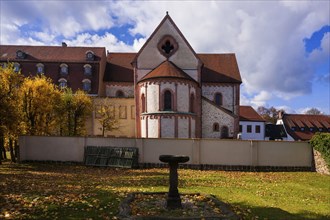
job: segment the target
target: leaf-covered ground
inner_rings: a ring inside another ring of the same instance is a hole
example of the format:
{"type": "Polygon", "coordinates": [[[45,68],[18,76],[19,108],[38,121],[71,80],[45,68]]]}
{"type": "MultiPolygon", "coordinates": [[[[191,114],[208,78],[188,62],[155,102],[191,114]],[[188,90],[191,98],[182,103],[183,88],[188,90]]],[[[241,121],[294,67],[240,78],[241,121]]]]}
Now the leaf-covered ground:
{"type": "MultiPolygon", "coordinates": [[[[131,192],[168,192],[168,169],[139,169],[135,170],[86,167],[78,165],[48,164],[5,164],[0,165],[0,219],[117,219],[119,203],[131,192]]],[[[245,219],[330,219],[330,176],[307,172],[283,173],[279,172],[275,173],[270,172],[266,173],[207,171],[187,170],[180,169],[179,174],[179,193],[198,193],[215,195],[219,200],[231,204],[236,213],[240,215],[245,219]]]]}

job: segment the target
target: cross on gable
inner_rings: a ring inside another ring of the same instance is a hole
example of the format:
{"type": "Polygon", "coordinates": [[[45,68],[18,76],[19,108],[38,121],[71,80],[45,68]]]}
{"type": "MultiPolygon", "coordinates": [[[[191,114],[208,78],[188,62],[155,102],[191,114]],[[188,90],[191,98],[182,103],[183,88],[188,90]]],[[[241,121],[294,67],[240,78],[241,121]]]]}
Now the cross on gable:
{"type": "Polygon", "coordinates": [[[174,47],[168,39],[162,47],[161,47],[163,51],[167,54],[170,54],[174,48],[174,47]]]}

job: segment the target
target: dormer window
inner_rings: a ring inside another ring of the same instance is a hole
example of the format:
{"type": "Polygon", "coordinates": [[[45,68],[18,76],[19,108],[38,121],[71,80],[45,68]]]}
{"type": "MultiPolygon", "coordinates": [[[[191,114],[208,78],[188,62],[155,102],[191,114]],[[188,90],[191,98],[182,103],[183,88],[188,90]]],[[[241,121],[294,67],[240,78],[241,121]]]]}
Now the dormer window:
{"type": "Polygon", "coordinates": [[[83,89],[85,92],[89,92],[91,89],[91,81],[89,79],[85,79],[82,81],[83,85],[83,89]]]}
{"type": "Polygon", "coordinates": [[[92,69],[91,65],[87,64],[85,65],[84,66],[84,74],[88,76],[91,76],[92,74],[92,69]]]}
{"type": "Polygon", "coordinates": [[[65,75],[69,74],[68,73],[68,65],[66,64],[61,64],[60,67],[60,74],[65,75]]]}
{"type": "Polygon", "coordinates": [[[20,64],[18,63],[14,63],[14,72],[16,72],[16,73],[20,71],[20,64]]]}
{"type": "Polygon", "coordinates": [[[19,59],[25,59],[26,55],[26,53],[20,50],[19,49],[16,53],[16,58],[19,59]]]}
{"type": "Polygon", "coordinates": [[[67,86],[67,80],[63,78],[62,78],[58,80],[60,90],[61,89],[65,89],[67,86]]]}
{"type": "Polygon", "coordinates": [[[41,63],[39,63],[36,65],[37,69],[37,73],[39,74],[43,74],[44,72],[44,65],[41,63]]]}
{"type": "Polygon", "coordinates": [[[94,61],[95,56],[93,52],[91,51],[87,51],[86,54],[86,60],[89,61],[94,61]]]}

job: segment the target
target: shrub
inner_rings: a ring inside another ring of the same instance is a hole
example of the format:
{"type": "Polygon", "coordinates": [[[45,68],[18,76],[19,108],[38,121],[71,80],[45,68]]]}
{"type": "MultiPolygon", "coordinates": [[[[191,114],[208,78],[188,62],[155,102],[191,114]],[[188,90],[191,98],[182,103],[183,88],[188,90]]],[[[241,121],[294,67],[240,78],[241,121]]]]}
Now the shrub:
{"type": "Polygon", "coordinates": [[[320,152],[325,160],[329,168],[330,168],[330,133],[316,133],[312,138],[310,142],[313,148],[320,152]]]}

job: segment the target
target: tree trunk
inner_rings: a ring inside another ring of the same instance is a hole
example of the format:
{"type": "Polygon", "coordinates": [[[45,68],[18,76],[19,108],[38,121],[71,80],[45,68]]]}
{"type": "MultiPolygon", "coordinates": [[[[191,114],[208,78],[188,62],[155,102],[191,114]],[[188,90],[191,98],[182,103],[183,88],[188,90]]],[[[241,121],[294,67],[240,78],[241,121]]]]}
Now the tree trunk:
{"type": "Polygon", "coordinates": [[[3,141],[4,139],[2,135],[0,135],[0,164],[2,164],[3,154],[3,152],[5,156],[5,151],[3,151],[3,146],[4,142],[3,141]]]}
{"type": "Polygon", "coordinates": [[[15,141],[14,148],[15,152],[15,156],[17,160],[17,162],[21,162],[20,161],[19,146],[18,141],[15,141]]]}
{"type": "Polygon", "coordinates": [[[12,162],[16,163],[16,160],[14,152],[13,143],[14,142],[11,137],[9,140],[9,147],[11,159],[12,162]]]}

